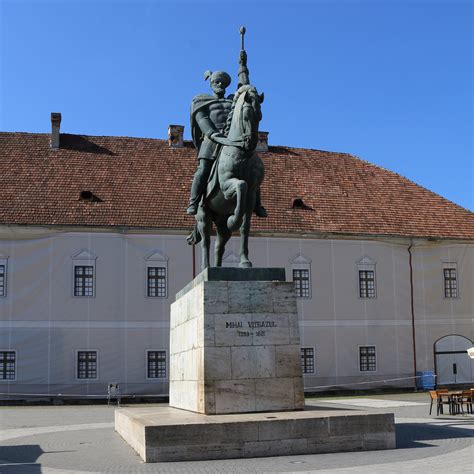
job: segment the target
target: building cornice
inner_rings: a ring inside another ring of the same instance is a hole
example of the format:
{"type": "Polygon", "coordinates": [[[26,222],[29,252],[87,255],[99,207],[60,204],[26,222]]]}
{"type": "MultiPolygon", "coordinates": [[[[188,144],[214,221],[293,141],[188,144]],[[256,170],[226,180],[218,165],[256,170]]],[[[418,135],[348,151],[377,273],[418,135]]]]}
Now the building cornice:
{"type": "MultiPolygon", "coordinates": [[[[177,228],[144,227],[94,226],[58,225],[38,225],[0,224],[0,239],[20,239],[41,238],[63,233],[98,233],[129,234],[156,235],[173,236],[188,235],[191,229],[177,228]]],[[[394,242],[402,245],[434,245],[438,243],[449,244],[474,244],[474,239],[444,237],[416,236],[407,236],[391,234],[361,234],[313,232],[315,233],[296,233],[265,231],[251,232],[251,237],[320,240],[345,240],[394,242]]]]}

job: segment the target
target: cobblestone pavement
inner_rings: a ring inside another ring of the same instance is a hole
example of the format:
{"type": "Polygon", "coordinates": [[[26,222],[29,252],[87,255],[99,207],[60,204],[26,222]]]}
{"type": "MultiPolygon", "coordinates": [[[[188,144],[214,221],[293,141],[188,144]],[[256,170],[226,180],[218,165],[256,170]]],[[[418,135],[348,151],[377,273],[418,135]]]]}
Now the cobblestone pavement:
{"type": "Polygon", "coordinates": [[[396,395],[307,399],[307,403],[325,407],[364,410],[375,412],[394,412],[396,418],[397,450],[274,457],[267,458],[171,463],[144,464],[128,444],[123,441],[113,428],[113,409],[105,406],[90,406],[0,407],[0,474],[22,474],[45,473],[49,474],[94,473],[268,473],[276,472],[321,473],[380,473],[431,472],[467,473],[474,472],[474,415],[444,416],[429,416],[428,395],[423,393],[396,395]]]}

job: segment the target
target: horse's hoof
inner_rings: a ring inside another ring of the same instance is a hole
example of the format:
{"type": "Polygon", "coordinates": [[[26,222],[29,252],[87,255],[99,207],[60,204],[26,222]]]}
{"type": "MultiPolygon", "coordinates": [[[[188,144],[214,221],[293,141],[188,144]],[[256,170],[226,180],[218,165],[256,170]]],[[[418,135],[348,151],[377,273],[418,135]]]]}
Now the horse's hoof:
{"type": "Polygon", "coordinates": [[[242,261],[244,262],[240,262],[239,266],[242,268],[252,268],[252,263],[249,261],[242,261]]]}

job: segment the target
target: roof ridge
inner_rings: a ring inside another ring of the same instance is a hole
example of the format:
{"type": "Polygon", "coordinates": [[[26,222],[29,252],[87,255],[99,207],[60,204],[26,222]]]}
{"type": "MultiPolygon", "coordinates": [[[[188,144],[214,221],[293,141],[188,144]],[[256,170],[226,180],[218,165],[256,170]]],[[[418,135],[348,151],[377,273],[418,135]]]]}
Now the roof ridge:
{"type": "MultiPolygon", "coordinates": [[[[97,138],[127,139],[142,140],[149,140],[166,142],[169,140],[164,138],[142,137],[137,137],[121,135],[97,135],[74,133],[64,132],[60,132],[60,135],[64,135],[84,137],[97,138]]],[[[20,135],[43,136],[49,136],[51,133],[37,132],[0,131],[0,135],[20,135]]],[[[183,140],[186,142],[191,142],[191,140],[183,140]]]]}
{"type": "Polygon", "coordinates": [[[323,150],[325,149],[307,148],[299,147],[284,145],[273,145],[273,144],[268,146],[268,150],[269,152],[271,148],[282,148],[290,150],[295,150],[310,151],[315,152],[326,153],[342,155],[350,155],[350,153],[341,151],[323,150]]]}

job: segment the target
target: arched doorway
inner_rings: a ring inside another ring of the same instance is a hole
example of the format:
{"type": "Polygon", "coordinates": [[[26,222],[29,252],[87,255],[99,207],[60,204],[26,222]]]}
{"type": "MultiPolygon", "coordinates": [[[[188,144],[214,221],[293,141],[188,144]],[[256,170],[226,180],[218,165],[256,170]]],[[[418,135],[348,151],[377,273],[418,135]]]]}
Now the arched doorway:
{"type": "Polygon", "coordinates": [[[473,345],[471,340],[463,336],[457,335],[448,335],[437,340],[434,345],[435,359],[435,364],[437,376],[437,385],[458,384],[467,384],[474,381],[474,360],[469,357],[466,350],[473,345]]]}

